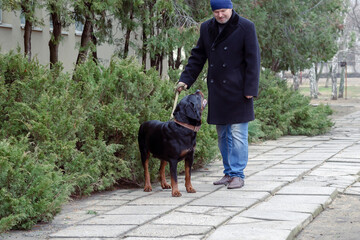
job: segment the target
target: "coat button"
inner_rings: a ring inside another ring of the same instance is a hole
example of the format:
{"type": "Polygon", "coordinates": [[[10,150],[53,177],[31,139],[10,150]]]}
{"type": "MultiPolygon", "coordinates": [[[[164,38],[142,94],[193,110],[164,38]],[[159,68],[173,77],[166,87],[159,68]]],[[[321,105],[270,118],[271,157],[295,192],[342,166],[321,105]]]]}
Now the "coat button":
{"type": "Polygon", "coordinates": [[[214,67],[214,65],[212,64],[210,64],[210,67],[214,67]]]}
{"type": "Polygon", "coordinates": [[[227,66],[225,62],[222,66],[223,67],[225,68],[227,66]]]}
{"type": "Polygon", "coordinates": [[[226,45],[224,48],[225,51],[229,49],[228,48],[226,45]]]}
{"type": "Polygon", "coordinates": [[[225,85],[227,81],[225,80],[222,81],[225,85]]]}
{"type": "Polygon", "coordinates": [[[214,80],[212,79],[211,78],[210,83],[214,83],[214,80]]]}
{"type": "Polygon", "coordinates": [[[212,48],[211,51],[215,51],[215,48],[212,48]]]}

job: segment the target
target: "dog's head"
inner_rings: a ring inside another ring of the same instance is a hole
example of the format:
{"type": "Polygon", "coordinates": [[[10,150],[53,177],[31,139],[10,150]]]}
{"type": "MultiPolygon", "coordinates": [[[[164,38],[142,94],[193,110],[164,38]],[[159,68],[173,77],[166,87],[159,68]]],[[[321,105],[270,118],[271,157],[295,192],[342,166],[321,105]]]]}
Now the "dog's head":
{"type": "Polygon", "coordinates": [[[177,105],[174,112],[174,116],[176,120],[195,126],[200,126],[201,124],[201,114],[207,103],[207,101],[204,97],[203,93],[199,90],[198,89],[195,93],[184,97],[177,105]]]}

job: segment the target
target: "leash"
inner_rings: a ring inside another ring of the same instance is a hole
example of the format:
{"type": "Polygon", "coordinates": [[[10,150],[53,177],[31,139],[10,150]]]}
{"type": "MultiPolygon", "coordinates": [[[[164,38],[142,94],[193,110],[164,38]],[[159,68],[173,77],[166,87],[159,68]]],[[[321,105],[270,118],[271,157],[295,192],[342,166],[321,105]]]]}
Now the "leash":
{"type": "Polygon", "coordinates": [[[172,112],[170,118],[170,120],[174,119],[174,115],[173,114],[175,110],[178,100],[179,95],[180,93],[181,92],[177,90],[180,89],[178,88],[183,89],[180,91],[185,90],[187,89],[187,87],[184,83],[184,85],[179,87],[174,91],[176,91],[174,103],[172,112]]]}
{"type": "Polygon", "coordinates": [[[173,107],[172,112],[170,118],[170,120],[174,119],[174,115],[173,114],[175,110],[177,103],[179,95],[179,91],[176,91],[174,104],[173,107]]]}

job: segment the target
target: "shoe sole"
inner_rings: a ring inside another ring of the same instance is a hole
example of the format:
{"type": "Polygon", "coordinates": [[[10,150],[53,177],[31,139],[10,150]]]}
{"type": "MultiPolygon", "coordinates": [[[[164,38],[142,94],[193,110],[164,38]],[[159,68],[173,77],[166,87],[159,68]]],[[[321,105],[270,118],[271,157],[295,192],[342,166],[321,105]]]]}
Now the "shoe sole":
{"type": "Polygon", "coordinates": [[[230,182],[226,182],[226,183],[219,184],[221,183],[217,184],[213,183],[213,185],[223,185],[227,186],[230,182]]]}

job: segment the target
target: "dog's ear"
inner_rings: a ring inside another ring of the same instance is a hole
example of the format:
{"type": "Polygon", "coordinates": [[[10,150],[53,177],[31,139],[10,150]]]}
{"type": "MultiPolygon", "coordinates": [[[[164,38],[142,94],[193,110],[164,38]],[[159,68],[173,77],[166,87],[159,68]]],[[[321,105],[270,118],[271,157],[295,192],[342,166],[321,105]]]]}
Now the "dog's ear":
{"type": "Polygon", "coordinates": [[[194,120],[199,121],[201,121],[201,117],[200,110],[199,106],[197,106],[197,103],[192,101],[188,101],[190,102],[187,102],[184,108],[184,112],[187,117],[194,120]]]}
{"type": "Polygon", "coordinates": [[[183,98],[176,107],[174,113],[174,117],[179,121],[194,125],[198,125],[201,121],[201,105],[199,99],[197,99],[195,95],[190,95],[183,98]]]}

